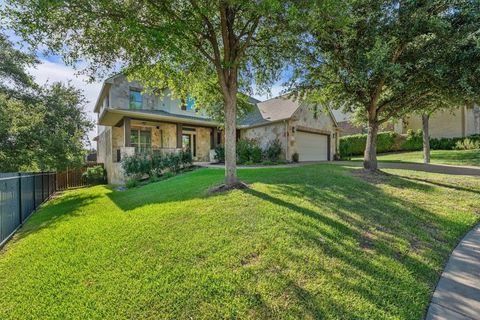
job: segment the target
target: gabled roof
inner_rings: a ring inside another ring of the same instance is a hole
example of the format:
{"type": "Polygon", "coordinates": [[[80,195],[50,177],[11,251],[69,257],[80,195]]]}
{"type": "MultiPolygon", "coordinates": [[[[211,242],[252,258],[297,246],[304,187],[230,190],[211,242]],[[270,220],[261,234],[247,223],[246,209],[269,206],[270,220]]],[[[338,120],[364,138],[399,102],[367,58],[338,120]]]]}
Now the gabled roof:
{"type": "MultiPolygon", "coordinates": [[[[260,126],[292,118],[297,110],[302,106],[302,102],[297,99],[288,98],[288,94],[286,94],[254,104],[254,109],[243,118],[240,121],[238,126],[242,127],[260,126]]],[[[333,122],[337,125],[337,122],[330,109],[328,112],[333,122]]]]}
{"type": "Polygon", "coordinates": [[[258,102],[254,105],[254,109],[243,118],[239,123],[240,126],[245,126],[262,125],[287,119],[291,118],[300,105],[298,102],[291,99],[289,99],[284,96],[280,96],[278,97],[272,98],[262,102],[258,102]]]}

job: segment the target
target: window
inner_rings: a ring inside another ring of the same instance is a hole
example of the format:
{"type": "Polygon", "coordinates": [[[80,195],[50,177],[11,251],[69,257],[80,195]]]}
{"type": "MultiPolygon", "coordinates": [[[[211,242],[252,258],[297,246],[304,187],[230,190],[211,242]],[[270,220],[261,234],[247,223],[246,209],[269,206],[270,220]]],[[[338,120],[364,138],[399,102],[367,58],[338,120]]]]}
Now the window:
{"type": "Polygon", "coordinates": [[[142,109],[142,95],[140,91],[134,90],[130,90],[130,94],[129,95],[130,99],[129,104],[129,108],[132,109],[136,110],[138,109],[142,109]]]}
{"type": "Polygon", "coordinates": [[[131,147],[135,147],[135,151],[138,153],[143,153],[150,152],[152,147],[151,144],[151,132],[150,130],[146,130],[132,129],[130,139],[131,137],[131,147]]]}
{"type": "Polygon", "coordinates": [[[188,99],[182,99],[182,103],[181,108],[182,110],[189,111],[194,110],[195,102],[195,100],[193,98],[189,97],[186,98],[188,99]]]}

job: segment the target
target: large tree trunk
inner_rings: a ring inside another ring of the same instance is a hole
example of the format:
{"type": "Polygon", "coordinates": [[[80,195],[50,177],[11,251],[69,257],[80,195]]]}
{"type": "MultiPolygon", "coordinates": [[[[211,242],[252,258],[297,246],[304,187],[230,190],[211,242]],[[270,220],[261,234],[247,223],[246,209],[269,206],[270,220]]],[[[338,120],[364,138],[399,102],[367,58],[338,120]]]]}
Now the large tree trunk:
{"type": "Polygon", "coordinates": [[[368,132],[366,146],[364,156],[364,168],[370,171],[374,171],[378,170],[377,158],[376,153],[377,139],[378,127],[378,123],[374,120],[370,120],[368,124],[368,132]]]}
{"type": "Polygon", "coordinates": [[[429,132],[429,114],[423,114],[422,117],[423,138],[423,159],[425,164],[431,163],[430,162],[430,146],[429,139],[430,141],[429,132]]]}
{"type": "Polygon", "coordinates": [[[228,186],[233,186],[238,183],[236,165],[236,108],[237,102],[236,93],[234,93],[225,99],[225,119],[224,117],[225,125],[225,184],[228,186]]]}

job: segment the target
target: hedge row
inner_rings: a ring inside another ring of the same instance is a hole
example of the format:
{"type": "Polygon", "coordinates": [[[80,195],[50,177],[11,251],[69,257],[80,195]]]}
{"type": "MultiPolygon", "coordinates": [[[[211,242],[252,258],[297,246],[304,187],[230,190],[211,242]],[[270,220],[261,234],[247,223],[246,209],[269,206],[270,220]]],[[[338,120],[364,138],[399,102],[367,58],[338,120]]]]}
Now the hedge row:
{"type": "MultiPolygon", "coordinates": [[[[377,153],[400,151],[411,151],[422,150],[423,146],[422,130],[415,131],[409,130],[406,136],[399,135],[394,132],[389,131],[379,133],[377,140],[377,153]]],[[[436,138],[430,138],[430,146],[432,150],[441,150],[468,149],[475,148],[480,142],[480,135],[474,135],[467,137],[443,138],[438,139],[436,138]]],[[[340,140],[340,154],[342,158],[347,158],[351,156],[363,154],[366,146],[367,134],[357,134],[341,137],[340,140]]]]}
{"type": "Polygon", "coordinates": [[[182,170],[191,166],[193,162],[193,160],[190,152],[186,151],[181,151],[177,153],[170,153],[165,155],[161,155],[156,153],[146,154],[137,154],[129,156],[125,156],[122,160],[122,167],[125,173],[130,180],[140,180],[148,178],[160,177],[166,173],[175,174],[182,170]]]}

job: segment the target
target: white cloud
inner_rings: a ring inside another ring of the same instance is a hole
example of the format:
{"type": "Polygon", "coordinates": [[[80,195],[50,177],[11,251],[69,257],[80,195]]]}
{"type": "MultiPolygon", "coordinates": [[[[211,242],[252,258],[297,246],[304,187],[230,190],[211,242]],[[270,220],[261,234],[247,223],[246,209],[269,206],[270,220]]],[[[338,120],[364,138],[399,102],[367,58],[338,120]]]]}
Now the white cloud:
{"type": "MultiPolygon", "coordinates": [[[[88,102],[85,108],[85,110],[92,121],[96,122],[96,115],[93,111],[96,100],[101,88],[101,83],[87,83],[87,77],[83,75],[78,75],[76,70],[72,67],[64,65],[65,64],[55,63],[44,59],[40,59],[41,64],[40,64],[33,68],[29,68],[28,72],[33,75],[38,84],[42,85],[48,82],[50,83],[59,81],[65,83],[69,81],[75,87],[82,90],[88,102]]],[[[92,143],[92,147],[94,147],[93,139],[96,134],[96,128],[89,133],[90,140],[92,143]]]]}

